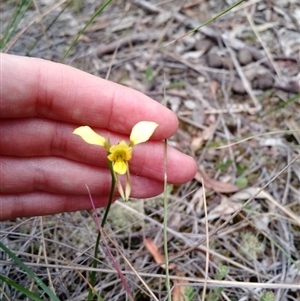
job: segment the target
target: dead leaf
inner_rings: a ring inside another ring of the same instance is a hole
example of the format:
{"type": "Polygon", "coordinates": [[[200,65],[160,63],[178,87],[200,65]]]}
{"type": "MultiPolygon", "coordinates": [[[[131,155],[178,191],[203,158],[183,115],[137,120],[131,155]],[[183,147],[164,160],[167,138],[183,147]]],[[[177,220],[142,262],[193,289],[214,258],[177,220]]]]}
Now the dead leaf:
{"type": "Polygon", "coordinates": [[[210,87],[211,89],[210,98],[212,98],[212,99],[216,97],[217,92],[219,85],[217,81],[213,80],[211,83],[210,87]]]}
{"type": "Polygon", "coordinates": [[[202,210],[204,199],[205,192],[203,187],[200,187],[193,195],[192,199],[188,202],[186,212],[188,215],[192,212],[196,212],[194,213],[199,214],[203,211],[202,210]]]}
{"type": "MultiPolygon", "coordinates": [[[[143,240],[146,247],[149,252],[153,257],[156,263],[159,264],[163,263],[165,260],[164,256],[161,254],[158,248],[155,244],[152,239],[148,238],[147,238],[143,240]]],[[[169,264],[169,269],[173,269],[175,268],[175,264],[169,264]]],[[[162,264],[161,267],[165,269],[165,264],[162,264]]]]}
{"type": "Polygon", "coordinates": [[[198,136],[192,139],[191,146],[194,151],[198,150],[203,144],[203,142],[208,140],[211,136],[215,130],[215,124],[211,124],[202,131],[199,136],[198,136]]]}
{"type": "Polygon", "coordinates": [[[91,42],[91,41],[90,37],[84,34],[82,34],[79,38],[79,40],[87,43],[91,42]]]}
{"type": "Polygon", "coordinates": [[[189,282],[186,282],[188,281],[175,279],[173,280],[172,281],[174,285],[174,288],[172,292],[172,301],[189,301],[189,299],[185,292],[188,287],[186,284],[189,282]]]}
{"type": "MultiPolygon", "coordinates": [[[[247,188],[242,190],[232,195],[230,198],[233,201],[237,201],[235,202],[241,201],[245,201],[252,197],[254,195],[258,193],[259,192],[259,188],[257,187],[249,187],[247,188]]],[[[255,198],[262,199],[266,198],[264,194],[261,191],[255,198]]]]}
{"type": "Polygon", "coordinates": [[[231,196],[232,201],[233,200],[247,200],[255,195],[256,200],[257,199],[264,199],[268,200],[269,212],[276,212],[276,208],[282,211],[283,212],[292,219],[295,223],[300,225],[300,220],[299,216],[294,213],[291,209],[286,206],[284,206],[278,201],[273,198],[273,196],[267,192],[263,190],[261,192],[259,187],[249,187],[249,188],[242,190],[239,192],[231,196]]]}
{"type": "MultiPolygon", "coordinates": [[[[188,296],[186,293],[189,288],[187,285],[189,282],[185,280],[176,279],[172,280],[172,281],[174,285],[174,289],[172,291],[172,301],[189,301],[188,296]]],[[[160,264],[161,263],[165,261],[164,257],[159,251],[159,250],[151,238],[147,238],[143,240],[146,247],[149,252],[153,257],[156,263],[160,264]]],[[[177,269],[175,264],[171,263],[170,265],[169,263],[169,269],[175,269],[175,275],[178,276],[182,276],[182,273],[177,269]]],[[[163,268],[165,268],[165,265],[162,265],[163,268]]]]}
{"type": "Polygon", "coordinates": [[[231,200],[225,196],[222,196],[222,198],[220,204],[216,206],[213,210],[210,211],[207,217],[207,220],[211,220],[219,218],[221,218],[225,219],[230,215],[238,210],[242,208],[243,204],[241,203],[235,202],[231,200]]]}
{"type": "Polygon", "coordinates": [[[216,129],[216,126],[214,121],[212,124],[211,124],[203,130],[202,135],[203,139],[206,141],[210,138],[216,129]]]}
{"type": "MultiPolygon", "coordinates": [[[[131,88],[134,88],[140,91],[144,91],[145,88],[143,84],[139,81],[135,79],[129,78],[125,78],[127,79],[123,79],[122,84],[123,85],[127,86],[131,88]]],[[[120,74],[123,78],[124,74],[125,73],[120,72],[123,74],[120,74]]]]}
{"type": "Polygon", "coordinates": [[[201,134],[199,137],[197,137],[193,138],[191,143],[191,147],[193,150],[194,151],[195,151],[201,148],[203,144],[204,140],[201,134]]]}
{"type": "Polygon", "coordinates": [[[196,107],[197,106],[195,101],[191,100],[186,100],[185,102],[184,100],[184,105],[185,105],[187,109],[192,110],[194,110],[196,107]]]}
{"type": "Polygon", "coordinates": [[[239,189],[240,188],[235,185],[230,183],[226,183],[215,180],[210,178],[205,172],[200,169],[199,168],[194,178],[201,183],[202,183],[202,179],[203,180],[205,188],[209,188],[217,192],[224,193],[230,193],[238,191],[239,189]]]}

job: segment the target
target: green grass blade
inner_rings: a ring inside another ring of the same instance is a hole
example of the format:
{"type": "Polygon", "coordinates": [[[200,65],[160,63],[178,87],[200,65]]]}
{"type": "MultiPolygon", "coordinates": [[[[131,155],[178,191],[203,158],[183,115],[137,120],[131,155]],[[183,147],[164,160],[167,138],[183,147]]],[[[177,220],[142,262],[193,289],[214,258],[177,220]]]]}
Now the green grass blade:
{"type": "Polygon", "coordinates": [[[235,7],[239,5],[240,4],[246,0],[239,0],[239,1],[230,6],[218,14],[214,16],[200,25],[189,31],[185,34],[174,40],[164,45],[165,46],[167,46],[190,34],[195,32],[201,28],[211,23],[231,10],[235,7]]]}
{"type": "Polygon", "coordinates": [[[283,108],[292,102],[297,101],[295,100],[299,100],[300,96],[300,93],[298,93],[292,97],[290,97],[287,101],[283,102],[276,106],[272,109],[268,111],[262,116],[260,117],[262,118],[274,112],[283,108]]]}
{"type": "Polygon", "coordinates": [[[7,26],[3,34],[3,38],[1,38],[0,45],[0,49],[4,49],[7,44],[10,40],[17,27],[23,18],[25,14],[32,4],[33,0],[21,0],[16,7],[11,19],[11,20],[7,26]]]}
{"type": "MultiPolygon", "coordinates": [[[[59,13],[57,14],[46,28],[45,30],[46,32],[54,25],[58,18],[62,15],[72,2],[73,1],[69,1],[59,13]]],[[[38,36],[35,42],[33,42],[27,51],[25,55],[28,56],[30,55],[30,53],[36,46],[42,38],[45,35],[43,34],[42,34],[38,36]]]]}
{"type": "Polygon", "coordinates": [[[83,28],[78,34],[77,36],[72,43],[66,52],[61,60],[62,63],[64,60],[68,55],[74,46],[77,42],[79,38],[86,29],[92,22],[104,9],[108,4],[112,2],[112,0],[106,0],[104,4],[96,11],[83,28]]]}
{"type": "MultiPolygon", "coordinates": [[[[287,251],[274,239],[266,234],[265,233],[265,237],[277,247],[286,257],[288,259],[294,264],[296,269],[299,271],[300,271],[300,264],[294,259],[293,258],[289,253],[288,251],[287,251]]],[[[260,230],[258,227],[257,229],[260,231],[260,230]]]]}
{"type": "Polygon", "coordinates": [[[19,265],[27,274],[28,276],[34,280],[37,285],[41,287],[44,292],[50,297],[52,301],[60,301],[54,294],[33,271],[28,268],[18,257],[5,246],[0,242],[0,248],[3,249],[6,254],[13,259],[15,263],[19,265]]]}
{"type": "Polygon", "coordinates": [[[208,20],[197,27],[188,32],[189,34],[194,32],[207,25],[214,21],[228,12],[246,0],[239,0],[239,1],[230,6],[229,7],[218,14],[214,16],[208,20]]]}
{"type": "Polygon", "coordinates": [[[10,279],[4,276],[0,275],[0,280],[1,280],[5,283],[6,283],[11,287],[12,287],[21,292],[25,295],[31,299],[29,300],[38,301],[44,301],[40,297],[17,283],[10,279]]]}

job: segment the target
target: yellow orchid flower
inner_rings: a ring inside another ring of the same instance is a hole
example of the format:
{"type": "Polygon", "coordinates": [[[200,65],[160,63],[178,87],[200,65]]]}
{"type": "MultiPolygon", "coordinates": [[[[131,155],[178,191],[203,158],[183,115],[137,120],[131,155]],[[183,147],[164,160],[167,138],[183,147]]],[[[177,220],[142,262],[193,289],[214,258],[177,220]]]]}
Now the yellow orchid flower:
{"type": "Polygon", "coordinates": [[[132,155],[132,147],[128,146],[125,141],[121,141],[118,145],[115,145],[111,146],[109,151],[110,153],[107,158],[112,162],[113,162],[113,168],[115,172],[122,175],[125,174],[128,168],[128,164],[127,162],[131,159],[132,155]]]}
{"type": "Polygon", "coordinates": [[[132,156],[132,150],[135,145],[145,142],[151,137],[158,125],[157,123],[149,121],[141,121],[136,124],[132,129],[130,136],[130,141],[129,145],[124,141],[122,141],[116,145],[110,146],[109,140],[107,140],[95,132],[88,126],[82,126],[74,130],[73,133],[80,136],[83,140],[90,144],[98,145],[103,147],[107,150],[108,154],[107,158],[112,162],[113,170],[119,192],[121,196],[124,200],[128,200],[131,191],[130,178],[129,167],[128,162],[132,156]],[[125,195],[122,186],[118,177],[118,175],[123,175],[126,174],[126,178],[125,195]]]}

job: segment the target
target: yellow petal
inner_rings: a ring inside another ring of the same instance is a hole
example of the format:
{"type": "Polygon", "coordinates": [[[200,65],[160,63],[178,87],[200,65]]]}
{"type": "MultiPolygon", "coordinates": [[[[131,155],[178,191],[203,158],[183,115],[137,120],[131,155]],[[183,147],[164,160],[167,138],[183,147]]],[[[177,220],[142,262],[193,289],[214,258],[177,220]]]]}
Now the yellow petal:
{"type": "Polygon", "coordinates": [[[121,175],[125,174],[127,170],[127,166],[125,162],[126,161],[124,161],[118,160],[120,161],[115,161],[113,164],[113,168],[114,172],[121,175]]]}
{"type": "Polygon", "coordinates": [[[109,150],[110,154],[111,153],[108,157],[109,160],[114,161],[121,157],[124,160],[128,161],[131,159],[132,155],[132,147],[128,146],[126,142],[125,141],[121,141],[119,144],[111,146],[109,150]]]}
{"type": "Polygon", "coordinates": [[[149,121],[140,121],[142,122],[138,122],[133,128],[130,137],[130,145],[135,145],[146,141],[149,140],[149,139],[157,127],[158,125],[157,123],[149,121]]]}
{"type": "Polygon", "coordinates": [[[95,132],[88,126],[82,126],[77,128],[72,132],[77,135],[78,135],[85,141],[90,144],[99,145],[105,147],[106,141],[103,137],[99,135],[95,132]]]}

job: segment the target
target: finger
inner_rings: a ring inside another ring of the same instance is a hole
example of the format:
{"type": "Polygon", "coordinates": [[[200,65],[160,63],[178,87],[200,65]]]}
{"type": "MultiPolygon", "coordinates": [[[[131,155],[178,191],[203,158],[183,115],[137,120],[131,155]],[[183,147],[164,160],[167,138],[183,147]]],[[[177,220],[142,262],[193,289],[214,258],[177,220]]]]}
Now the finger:
{"type": "MultiPolygon", "coordinates": [[[[3,194],[15,194],[39,191],[67,195],[84,195],[88,194],[86,186],[88,186],[92,195],[97,196],[108,196],[111,188],[111,175],[107,169],[99,168],[72,161],[66,160],[58,157],[22,158],[11,157],[5,156],[1,156],[0,166],[1,172],[1,183],[0,192],[3,194]]],[[[162,191],[163,183],[137,175],[132,175],[131,180],[132,191],[131,194],[132,197],[148,197],[157,195],[162,191]]]]}
{"type": "Polygon", "coordinates": [[[27,58],[4,54],[1,54],[1,73],[5,71],[5,77],[2,78],[1,97],[4,101],[0,102],[0,118],[7,118],[36,117],[41,117],[94,127],[103,128],[128,135],[133,127],[138,121],[156,121],[159,126],[151,139],[162,139],[172,136],[177,129],[178,121],[175,115],[169,110],[152,99],[137,91],[102,79],[70,67],[60,64],[33,58],[27,58]]]}
{"type": "MultiPolygon", "coordinates": [[[[77,127],[75,125],[33,118],[22,119],[4,120],[0,121],[1,134],[0,153],[5,155],[26,156],[59,156],[90,165],[98,167],[107,168],[107,154],[103,147],[88,144],[79,137],[73,134],[73,130],[77,127]]],[[[144,177],[148,177],[156,180],[163,181],[164,177],[164,147],[162,142],[148,142],[143,144],[135,146],[133,150],[133,158],[129,161],[131,173],[144,177]]],[[[167,152],[168,162],[167,168],[168,182],[175,184],[183,183],[193,178],[197,168],[193,159],[170,147],[167,152]]],[[[124,139],[125,141],[129,138],[112,133],[109,136],[112,143],[117,143],[124,139]]],[[[106,138],[109,134],[103,130],[96,131],[106,138]]]]}
{"type": "MultiPolygon", "coordinates": [[[[92,204],[89,196],[85,195],[76,196],[52,194],[43,192],[31,192],[33,193],[6,195],[0,195],[0,222],[18,217],[28,217],[56,214],[58,213],[92,209],[92,204]]],[[[92,200],[96,208],[107,205],[108,198],[106,197],[92,196],[92,200]]]]}

